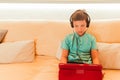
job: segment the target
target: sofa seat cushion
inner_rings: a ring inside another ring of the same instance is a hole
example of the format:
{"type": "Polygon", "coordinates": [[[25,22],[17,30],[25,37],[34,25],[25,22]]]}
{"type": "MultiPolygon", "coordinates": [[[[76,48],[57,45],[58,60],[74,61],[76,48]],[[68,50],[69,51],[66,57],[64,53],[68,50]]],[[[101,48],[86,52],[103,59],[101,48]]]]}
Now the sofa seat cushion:
{"type": "Polygon", "coordinates": [[[34,40],[25,40],[27,41],[23,41],[9,42],[1,43],[0,46],[0,63],[7,63],[22,62],[29,62],[33,61],[34,57],[34,50],[35,52],[34,47],[34,40]]]}

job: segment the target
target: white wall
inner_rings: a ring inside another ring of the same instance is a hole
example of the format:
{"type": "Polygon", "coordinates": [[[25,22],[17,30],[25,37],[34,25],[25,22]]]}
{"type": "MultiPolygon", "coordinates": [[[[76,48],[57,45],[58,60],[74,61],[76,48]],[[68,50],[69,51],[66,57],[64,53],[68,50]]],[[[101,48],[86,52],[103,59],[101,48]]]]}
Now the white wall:
{"type": "Polygon", "coordinates": [[[64,20],[68,21],[71,14],[77,9],[86,9],[86,10],[90,16],[91,16],[92,20],[97,19],[120,19],[120,4],[115,4],[117,3],[113,4],[109,3],[110,4],[105,3],[107,4],[100,4],[96,3],[92,4],[93,3],[89,4],[57,4],[53,3],[55,4],[40,3],[39,4],[33,3],[34,4],[30,3],[29,4],[27,3],[0,3],[0,20],[64,20]]]}
{"type": "Polygon", "coordinates": [[[112,2],[116,3],[120,2],[120,0],[0,0],[0,2],[5,3],[5,2],[8,3],[42,3],[40,2],[44,3],[42,2],[47,3],[45,2],[52,3],[114,3],[112,2]]]}

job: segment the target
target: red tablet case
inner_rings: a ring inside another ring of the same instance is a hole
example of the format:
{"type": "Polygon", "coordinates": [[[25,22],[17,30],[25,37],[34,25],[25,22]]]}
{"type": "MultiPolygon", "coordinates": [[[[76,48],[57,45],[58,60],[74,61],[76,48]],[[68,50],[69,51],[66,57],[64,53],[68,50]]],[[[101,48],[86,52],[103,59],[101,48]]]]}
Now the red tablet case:
{"type": "Polygon", "coordinates": [[[73,64],[69,63],[65,64],[64,63],[60,63],[59,66],[59,80],[102,80],[102,66],[101,65],[93,64],[73,64]]]}

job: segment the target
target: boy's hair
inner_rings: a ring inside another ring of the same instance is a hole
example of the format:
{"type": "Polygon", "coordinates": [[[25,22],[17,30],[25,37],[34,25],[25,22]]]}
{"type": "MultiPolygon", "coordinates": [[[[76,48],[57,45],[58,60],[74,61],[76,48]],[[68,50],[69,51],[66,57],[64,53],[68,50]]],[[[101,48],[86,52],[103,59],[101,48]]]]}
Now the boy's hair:
{"type": "Polygon", "coordinates": [[[90,16],[84,11],[86,10],[77,10],[71,15],[70,19],[70,23],[72,28],[75,27],[73,25],[73,21],[84,20],[86,21],[87,25],[86,27],[89,27],[90,21],[90,16]]]}

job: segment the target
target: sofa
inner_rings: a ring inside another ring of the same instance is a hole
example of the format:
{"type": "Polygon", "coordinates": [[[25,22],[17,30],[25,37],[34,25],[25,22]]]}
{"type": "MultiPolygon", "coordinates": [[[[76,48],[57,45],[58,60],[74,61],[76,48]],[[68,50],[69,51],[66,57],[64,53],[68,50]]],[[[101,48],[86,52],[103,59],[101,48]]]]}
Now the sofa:
{"type": "MultiPolygon", "coordinates": [[[[2,40],[0,44],[0,80],[50,80],[58,80],[58,76],[59,68],[58,66],[61,53],[60,45],[65,36],[73,31],[68,21],[0,21],[0,30],[7,30],[7,32],[2,40]]],[[[119,52],[120,44],[120,20],[92,20],[89,28],[87,32],[93,34],[96,38],[97,43],[98,47],[100,61],[103,67],[103,70],[105,73],[103,80],[119,80],[120,78],[119,73],[120,75],[120,62],[119,64],[120,58],[120,50],[119,52]]]]}

